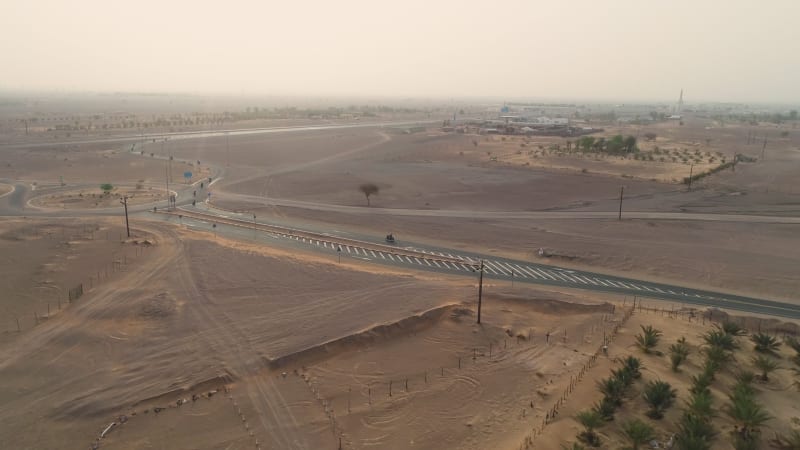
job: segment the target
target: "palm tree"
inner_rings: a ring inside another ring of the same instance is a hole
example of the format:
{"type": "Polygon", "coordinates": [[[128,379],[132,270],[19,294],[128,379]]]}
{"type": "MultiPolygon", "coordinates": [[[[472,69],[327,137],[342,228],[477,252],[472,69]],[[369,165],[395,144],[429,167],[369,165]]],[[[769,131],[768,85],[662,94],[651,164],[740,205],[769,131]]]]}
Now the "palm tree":
{"type": "Polygon", "coordinates": [[[759,355],[753,358],[753,364],[761,373],[760,377],[762,381],[768,381],[768,374],[780,368],[777,362],[771,358],[763,355],[759,355]]]}
{"type": "Polygon", "coordinates": [[[629,387],[633,382],[633,376],[630,371],[623,367],[619,369],[612,369],[611,374],[612,372],[612,377],[620,381],[625,387],[629,387]]]}
{"type": "Polygon", "coordinates": [[[708,391],[710,394],[709,388],[712,383],[713,379],[713,374],[708,371],[704,371],[697,375],[692,376],[692,386],[689,391],[693,394],[695,394],[708,391]]]}
{"type": "Polygon", "coordinates": [[[747,386],[751,385],[755,377],[754,373],[747,370],[739,370],[735,375],[735,377],[737,384],[742,384],[747,386]]]}
{"type": "Polygon", "coordinates": [[[711,442],[703,436],[681,433],[676,434],[675,447],[676,450],[711,450],[711,442]]]}
{"type": "Polygon", "coordinates": [[[788,335],[785,339],[785,343],[792,348],[796,352],[795,356],[791,357],[791,359],[796,365],[800,366],[800,341],[794,337],[788,335]]]}
{"type": "Polygon", "coordinates": [[[766,422],[772,418],[755,400],[752,393],[747,393],[740,391],[735,391],[730,397],[731,403],[725,406],[725,411],[737,424],[739,430],[737,438],[747,441],[751,441],[757,438],[757,434],[755,430],[766,422]]]}
{"type": "Polygon", "coordinates": [[[654,430],[652,426],[638,419],[634,419],[622,424],[622,431],[631,443],[633,450],[638,450],[640,445],[647,442],[653,438],[654,434],[654,430]]]}
{"type": "Polygon", "coordinates": [[[790,346],[793,349],[799,354],[800,354],[800,341],[797,339],[791,336],[787,336],[785,340],[786,344],[790,346]]]}
{"type": "Polygon", "coordinates": [[[678,340],[676,344],[672,344],[669,348],[671,364],[672,369],[675,373],[679,371],[679,366],[685,361],[688,356],[689,352],[689,348],[686,342],[684,337],[678,340]]]}
{"type": "Polygon", "coordinates": [[[637,335],[636,338],[637,345],[641,348],[643,352],[647,354],[651,353],[651,351],[658,343],[662,334],[661,331],[654,328],[650,325],[647,326],[641,325],[642,333],[637,335]]]}
{"type": "Polygon", "coordinates": [[[723,367],[725,364],[733,359],[732,354],[727,350],[722,347],[716,346],[711,346],[704,349],[704,353],[706,358],[706,362],[705,366],[709,368],[712,372],[716,372],[723,367]]]}
{"type": "Polygon", "coordinates": [[[688,412],[700,418],[710,418],[714,416],[713,398],[709,390],[704,390],[692,395],[691,396],[686,404],[686,408],[688,412]]]}
{"type": "Polygon", "coordinates": [[[659,380],[649,382],[645,387],[643,396],[645,401],[651,408],[647,413],[648,417],[655,419],[661,419],[665,410],[673,404],[678,392],[672,388],[670,384],[659,380]]]}
{"type": "Polygon", "coordinates": [[[713,330],[704,334],[703,338],[708,346],[713,347],[718,347],[728,351],[732,351],[738,348],[738,345],[734,339],[734,336],[719,330],[713,330]]]}
{"type": "Polygon", "coordinates": [[[624,395],[626,387],[622,381],[614,377],[610,377],[602,380],[598,384],[598,390],[604,394],[605,398],[615,406],[620,406],[622,403],[622,399],[624,395]]]}
{"type": "Polygon", "coordinates": [[[614,419],[614,415],[616,406],[611,400],[605,397],[601,401],[594,403],[593,409],[601,415],[605,421],[610,421],[614,419]]]}
{"type": "Polygon", "coordinates": [[[561,445],[562,450],[585,450],[585,447],[581,445],[578,443],[572,443],[571,445],[567,445],[563,444],[561,445]]]}
{"type": "Polygon", "coordinates": [[[734,322],[725,320],[718,328],[722,330],[723,332],[732,336],[745,336],[748,332],[738,324],[734,322]]]}
{"type": "Polygon", "coordinates": [[[755,345],[755,351],[762,353],[775,353],[779,348],[781,344],[775,337],[762,333],[758,333],[751,336],[751,340],[755,345]]]}
{"type": "Polygon", "coordinates": [[[595,411],[591,409],[587,410],[583,410],[576,415],[578,422],[585,427],[585,431],[579,434],[579,439],[593,447],[599,446],[600,441],[599,436],[593,431],[603,425],[604,419],[595,411]]]}
{"type": "Polygon", "coordinates": [[[716,433],[712,425],[710,420],[699,417],[690,413],[685,413],[678,425],[678,431],[675,444],[678,450],[707,450],[711,448],[711,442],[716,433]]]}
{"type": "Polygon", "coordinates": [[[625,369],[629,371],[634,379],[637,379],[641,377],[641,373],[640,371],[643,366],[640,359],[633,356],[627,356],[622,362],[625,369]]]}

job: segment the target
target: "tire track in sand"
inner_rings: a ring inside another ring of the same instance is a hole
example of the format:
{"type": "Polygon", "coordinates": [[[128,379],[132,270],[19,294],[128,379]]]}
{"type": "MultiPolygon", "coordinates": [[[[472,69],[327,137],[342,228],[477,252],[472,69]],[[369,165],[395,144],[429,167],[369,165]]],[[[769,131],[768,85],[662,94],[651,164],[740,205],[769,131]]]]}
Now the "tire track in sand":
{"type": "Polygon", "coordinates": [[[218,307],[211,298],[199,289],[190,270],[191,266],[186,256],[185,245],[181,240],[181,247],[184,251],[180,253],[175,265],[179,270],[179,279],[182,287],[193,300],[189,309],[203,325],[219,330],[217,334],[203,336],[210,340],[213,339],[217,351],[231,356],[230,363],[232,372],[238,374],[244,383],[249,399],[258,413],[260,422],[267,436],[277,443],[277,448],[296,449],[310,449],[309,445],[303,436],[297,432],[299,425],[284,398],[270,376],[260,375],[266,369],[260,362],[256,352],[250,347],[247,337],[237,328],[237,324],[226,315],[223,309],[218,307]],[[285,423],[281,418],[288,418],[289,424],[285,423]],[[278,405],[273,405],[271,400],[275,400],[278,405]]]}

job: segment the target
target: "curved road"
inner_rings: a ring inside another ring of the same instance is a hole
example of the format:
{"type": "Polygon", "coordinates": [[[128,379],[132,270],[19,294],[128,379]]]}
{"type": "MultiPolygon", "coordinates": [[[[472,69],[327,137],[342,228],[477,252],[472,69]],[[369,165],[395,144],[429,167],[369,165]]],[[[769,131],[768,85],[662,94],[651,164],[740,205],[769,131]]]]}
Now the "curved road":
{"type": "MultiPolygon", "coordinates": [[[[295,245],[331,252],[337,246],[342,246],[349,256],[376,263],[410,265],[415,269],[474,276],[474,261],[483,260],[486,264],[484,274],[488,277],[523,282],[607,292],[612,292],[712,307],[718,307],[754,313],[800,319],[800,305],[788,303],[611,276],[600,273],[573,270],[553,266],[493,257],[472,253],[456,254],[453,250],[415,246],[407,247],[405,250],[430,254],[432,258],[400,256],[390,250],[384,252],[376,250],[375,243],[362,247],[350,245],[352,240],[317,231],[318,239],[307,238],[315,231],[302,230],[303,236],[263,231],[273,243],[276,238],[295,245]],[[441,256],[462,259],[466,264],[443,263],[441,256]]],[[[214,196],[269,206],[282,206],[340,213],[380,215],[499,219],[616,219],[618,211],[498,211],[402,209],[357,207],[230,193],[216,192],[214,196]]],[[[233,237],[252,240],[254,231],[252,217],[211,208],[203,203],[208,194],[207,180],[201,180],[191,185],[175,185],[178,207],[186,207],[197,213],[206,214],[207,220],[192,218],[178,219],[187,225],[208,230],[208,223],[225,218],[228,223],[216,229],[233,237]],[[198,202],[195,208],[190,206],[194,199],[198,202]],[[239,220],[240,224],[230,223],[239,220]]],[[[15,186],[14,191],[0,198],[0,215],[13,216],[75,217],[91,215],[121,215],[121,207],[92,210],[48,210],[26,207],[32,190],[22,182],[4,181],[15,186]]],[[[623,211],[623,217],[629,219],[710,221],[785,224],[800,224],[800,217],[664,212],[623,211]]],[[[173,134],[171,138],[187,139],[212,135],[270,133],[407,124],[403,123],[383,123],[313,127],[303,127],[183,133],[173,134]]],[[[167,206],[165,201],[155,204],[133,206],[129,208],[130,215],[145,214],[155,206],[162,209],[167,206]]],[[[141,135],[99,140],[103,142],[122,142],[141,140],[141,135]]],[[[217,182],[223,173],[220,168],[216,168],[214,177],[217,182]]],[[[177,221],[176,216],[158,216],[164,220],[177,221]]]]}
{"type": "MultiPolygon", "coordinates": [[[[265,197],[225,192],[217,194],[217,198],[245,201],[266,206],[281,206],[320,211],[355,214],[434,217],[492,219],[616,219],[619,211],[496,211],[474,210],[443,210],[363,207],[338,205],[278,198],[265,197]]],[[[630,219],[707,221],[729,222],[768,223],[800,224],[800,217],[723,214],[715,214],[668,212],[623,211],[623,218],[630,219]]]]}

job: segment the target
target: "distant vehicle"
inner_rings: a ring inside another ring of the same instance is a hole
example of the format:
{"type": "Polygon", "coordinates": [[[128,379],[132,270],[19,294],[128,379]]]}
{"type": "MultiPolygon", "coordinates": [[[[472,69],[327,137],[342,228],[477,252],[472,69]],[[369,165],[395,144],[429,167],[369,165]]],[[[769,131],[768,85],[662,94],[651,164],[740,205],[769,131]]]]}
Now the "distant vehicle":
{"type": "Polygon", "coordinates": [[[387,243],[394,244],[396,241],[393,235],[394,234],[388,234],[385,239],[387,243]]]}

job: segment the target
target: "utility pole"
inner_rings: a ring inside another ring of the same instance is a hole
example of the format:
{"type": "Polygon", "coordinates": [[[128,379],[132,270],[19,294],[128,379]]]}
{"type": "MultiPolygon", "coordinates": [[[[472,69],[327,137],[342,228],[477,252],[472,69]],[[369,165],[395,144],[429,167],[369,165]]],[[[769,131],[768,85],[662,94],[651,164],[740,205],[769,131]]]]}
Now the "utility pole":
{"type": "Polygon", "coordinates": [[[167,165],[166,169],[165,167],[166,176],[165,181],[166,179],[166,192],[168,203],[167,208],[168,212],[170,209],[171,199],[169,187],[169,166],[167,165]]]}
{"type": "Polygon", "coordinates": [[[126,224],[127,237],[130,238],[130,232],[128,215],[127,202],[128,197],[124,196],[122,200],[119,201],[124,205],[124,208],[126,224]]]}
{"type": "Polygon", "coordinates": [[[225,135],[226,137],[226,166],[230,167],[230,162],[229,143],[229,134],[227,131],[225,135]]]}
{"type": "Polygon", "coordinates": [[[765,160],[765,151],[767,143],[767,139],[766,135],[765,135],[763,143],[761,158],[763,162],[764,158],[765,160]]]}
{"type": "Polygon", "coordinates": [[[622,213],[622,205],[624,189],[624,186],[621,186],[620,194],[619,207],[619,211],[618,220],[621,221],[622,213]]]}
{"type": "Polygon", "coordinates": [[[691,164],[690,167],[690,173],[688,183],[688,190],[691,191],[691,187],[693,176],[693,164],[691,164]]]}
{"type": "Polygon", "coordinates": [[[481,260],[479,270],[479,291],[477,317],[477,324],[481,324],[481,317],[482,295],[482,285],[484,266],[484,262],[485,261],[481,260]]]}

